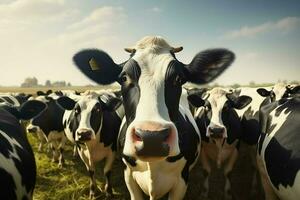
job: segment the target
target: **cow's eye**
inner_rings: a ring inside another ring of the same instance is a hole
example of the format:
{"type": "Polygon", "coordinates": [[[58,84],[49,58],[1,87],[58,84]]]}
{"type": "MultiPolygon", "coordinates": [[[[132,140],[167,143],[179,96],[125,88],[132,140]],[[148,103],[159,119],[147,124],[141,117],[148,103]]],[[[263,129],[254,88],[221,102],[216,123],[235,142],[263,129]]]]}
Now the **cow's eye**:
{"type": "Polygon", "coordinates": [[[75,113],[78,114],[80,113],[80,109],[78,108],[79,107],[75,108],[75,113]]]}
{"type": "Polygon", "coordinates": [[[128,79],[127,75],[126,74],[122,74],[124,75],[121,75],[119,79],[120,83],[125,83],[128,79]]]}

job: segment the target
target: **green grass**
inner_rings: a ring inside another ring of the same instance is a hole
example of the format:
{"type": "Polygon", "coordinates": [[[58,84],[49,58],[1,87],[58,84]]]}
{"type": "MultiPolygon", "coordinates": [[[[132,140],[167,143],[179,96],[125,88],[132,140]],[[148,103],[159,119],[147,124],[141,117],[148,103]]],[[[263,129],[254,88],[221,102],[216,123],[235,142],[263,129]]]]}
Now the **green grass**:
{"type": "MultiPolygon", "coordinates": [[[[71,145],[68,145],[64,153],[65,159],[65,164],[63,168],[59,168],[57,163],[51,162],[51,153],[46,151],[45,147],[42,152],[37,152],[38,142],[36,138],[28,135],[29,140],[33,148],[35,155],[37,167],[37,178],[34,196],[34,200],[85,200],[89,199],[89,177],[86,169],[79,157],[72,157],[72,149],[71,145]]],[[[129,199],[128,193],[123,178],[123,165],[119,159],[114,163],[112,175],[112,181],[114,193],[113,199],[129,199]]],[[[103,163],[99,162],[97,166],[96,171],[96,177],[98,189],[97,199],[105,199],[105,194],[100,192],[100,188],[103,188],[105,183],[103,175],[103,163]]]]}

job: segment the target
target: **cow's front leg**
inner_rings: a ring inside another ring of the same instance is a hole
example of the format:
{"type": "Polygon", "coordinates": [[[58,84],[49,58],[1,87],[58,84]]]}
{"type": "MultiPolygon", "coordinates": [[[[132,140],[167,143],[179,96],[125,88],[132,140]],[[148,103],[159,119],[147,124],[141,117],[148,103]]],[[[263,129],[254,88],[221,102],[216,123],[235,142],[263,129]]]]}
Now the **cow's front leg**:
{"type": "Polygon", "coordinates": [[[82,146],[78,152],[81,159],[84,163],[88,171],[90,179],[90,184],[89,197],[90,199],[94,199],[97,187],[96,185],[95,174],[95,168],[94,163],[90,158],[90,154],[87,148],[88,147],[82,146]]]}
{"type": "Polygon", "coordinates": [[[143,200],[143,194],[141,190],[136,182],[133,178],[131,169],[127,166],[125,170],[124,169],[124,174],[125,182],[130,194],[131,200],[143,200]]]}
{"type": "Polygon", "coordinates": [[[57,148],[57,144],[56,146],[55,141],[49,141],[51,150],[52,152],[52,162],[58,162],[59,158],[59,154],[57,148]]]}
{"type": "Polygon", "coordinates": [[[93,169],[91,169],[87,172],[89,172],[90,180],[90,188],[89,197],[90,199],[94,199],[96,190],[96,185],[95,174],[95,170],[93,169]]]}
{"type": "Polygon", "coordinates": [[[261,181],[263,188],[265,196],[265,200],[278,200],[278,198],[275,193],[269,181],[268,175],[266,170],[265,169],[262,158],[258,155],[257,156],[257,164],[261,179],[261,181]]]}
{"type": "Polygon", "coordinates": [[[63,134],[61,141],[60,140],[59,151],[59,162],[58,166],[61,168],[63,167],[64,161],[63,153],[66,141],[66,136],[65,138],[63,134]]]}
{"type": "Polygon", "coordinates": [[[182,200],[184,197],[187,189],[187,185],[183,178],[181,177],[180,176],[179,180],[175,186],[173,187],[169,193],[169,198],[167,199],[172,200],[182,200]]]}
{"type": "Polygon", "coordinates": [[[106,159],[104,169],[104,174],[106,179],[105,190],[107,196],[112,196],[113,192],[112,194],[111,178],[111,171],[113,163],[115,159],[115,152],[111,152],[111,153],[106,159]]]}
{"type": "Polygon", "coordinates": [[[238,152],[236,148],[234,148],[233,152],[232,150],[232,155],[230,156],[228,161],[224,168],[225,182],[224,192],[225,200],[230,200],[234,197],[232,196],[231,183],[229,177],[235,164],[238,157],[238,152]]]}
{"type": "Polygon", "coordinates": [[[211,172],[211,167],[209,163],[208,158],[207,156],[204,148],[202,148],[200,156],[200,160],[202,164],[203,170],[204,168],[203,173],[204,177],[203,188],[202,186],[203,190],[201,194],[201,197],[206,199],[207,197],[208,199],[209,189],[209,179],[211,172]]]}
{"type": "Polygon", "coordinates": [[[74,143],[73,150],[73,157],[77,157],[78,155],[77,149],[77,145],[75,144],[74,143]]]}

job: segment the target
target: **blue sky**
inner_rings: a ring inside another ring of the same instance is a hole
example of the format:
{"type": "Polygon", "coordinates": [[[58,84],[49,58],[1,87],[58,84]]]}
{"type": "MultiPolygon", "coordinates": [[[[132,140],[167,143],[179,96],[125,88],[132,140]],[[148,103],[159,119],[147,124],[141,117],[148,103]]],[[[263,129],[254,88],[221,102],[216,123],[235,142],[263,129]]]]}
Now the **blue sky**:
{"type": "Polygon", "coordinates": [[[196,53],[207,48],[222,47],[228,48],[235,52],[237,59],[231,67],[215,81],[220,84],[247,83],[251,81],[260,82],[275,82],[279,80],[300,80],[300,12],[300,1],[292,0],[254,0],[250,1],[242,0],[198,0],[190,1],[168,0],[141,1],[135,0],[35,0],[0,0],[0,62],[1,74],[0,85],[18,85],[28,76],[36,76],[43,85],[46,80],[65,80],[75,85],[85,85],[93,82],[87,79],[74,68],[71,58],[74,53],[83,48],[95,47],[103,49],[110,53],[116,62],[121,62],[129,56],[123,51],[124,47],[130,46],[145,35],[162,35],[173,46],[183,46],[184,50],[176,56],[182,61],[188,63],[196,53]]]}

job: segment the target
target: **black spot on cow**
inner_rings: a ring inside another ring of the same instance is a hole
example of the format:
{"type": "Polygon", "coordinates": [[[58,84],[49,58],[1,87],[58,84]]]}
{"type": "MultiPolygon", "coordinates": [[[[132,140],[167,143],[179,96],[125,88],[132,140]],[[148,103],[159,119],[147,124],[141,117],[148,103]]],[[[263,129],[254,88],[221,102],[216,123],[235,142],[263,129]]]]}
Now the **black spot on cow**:
{"type": "Polygon", "coordinates": [[[124,107],[127,112],[125,112],[126,118],[127,123],[129,124],[134,120],[136,112],[136,108],[138,104],[140,97],[140,89],[138,85],[138,81],[141,74],[141,70],[140,67],[136,61],[132,59],[131,59],[124,65],[123,70],[119,76],[119,80],[117,81],[121,84],[121,88],[123,99],[123,103],[124,107]]]}
{"type": "Polygon", "coordinates": [[[108,146],[112,144],[112,150],[115,151],[117,150],[117,141],[119,130],[119,128],[121,124],[121,120],[115,111],[111,112],[105,111],[103,113],[103,117],[102,128],[100,134],[100,142],[104,143],[105,146],[108,146]]]}
{"type": "Polygon", "coordinates": [[[12,175],[10,174],[6,171],[0,167],[0,176],[2,181],[0,181],[0,195],[1,199],[17,199],[15,192],[15,188],[16,188],[12,175]],[[5,181],[5,182],[3,181],[4,179],[5,181]]]}

